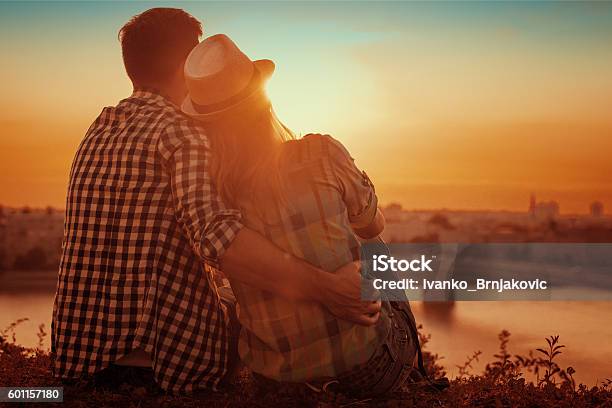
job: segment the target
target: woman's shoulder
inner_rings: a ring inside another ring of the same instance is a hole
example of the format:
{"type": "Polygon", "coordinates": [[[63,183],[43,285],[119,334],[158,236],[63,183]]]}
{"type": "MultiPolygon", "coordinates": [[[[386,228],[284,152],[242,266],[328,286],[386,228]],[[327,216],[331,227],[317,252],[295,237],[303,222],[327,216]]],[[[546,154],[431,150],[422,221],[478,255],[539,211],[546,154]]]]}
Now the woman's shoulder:
{"type": "Polygon", "coordinates": [[[287,152],[291,155],[298,155],[303,159],[337,158],[351,157],[346,148],[338,140],[327,134],[308,134],[299,139],[291,141],[286,144],[287,152]]]}

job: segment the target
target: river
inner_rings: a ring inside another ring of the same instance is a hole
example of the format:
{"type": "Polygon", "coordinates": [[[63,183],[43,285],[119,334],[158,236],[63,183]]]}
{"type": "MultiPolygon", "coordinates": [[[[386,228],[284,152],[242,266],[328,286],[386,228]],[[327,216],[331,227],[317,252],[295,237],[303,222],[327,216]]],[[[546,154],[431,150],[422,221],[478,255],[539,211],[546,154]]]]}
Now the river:
{"type": "MultiPolygon", "coordinates": [[[[451,378],[458,373],[457,365],[463,364],[467,356],[478,350],[482,351],[481,361],[474,366],[477,374],[498,350],[497,334],[505,328],[511,333],[509,348],[512,354],[526,354],[530,350],[545,346],[545,337],[558,334],[562,344],[567,345],[558,361],[562,367],[571,366],[576,370],[575,379],[590,386],[612,376],[612,302],[527,301],[521,302],[500,301],[476,302],[463,301],[452,304],[426,304],[415,302],[413,308],[417,319],[424,327],[424,332],[432,334],[427,349],[443,356],[442,362],[451,378]]],[[[55,271],[0,271],[0,330],[20,318],[30,318],[16,328],[16,342],[28,346],[35,346],[38,342],[38,326],[43,323],[49,333],[56,277],[55,271]]],[[[44,340],[44,347],[49,348],[50,335],[44,340]]]]}

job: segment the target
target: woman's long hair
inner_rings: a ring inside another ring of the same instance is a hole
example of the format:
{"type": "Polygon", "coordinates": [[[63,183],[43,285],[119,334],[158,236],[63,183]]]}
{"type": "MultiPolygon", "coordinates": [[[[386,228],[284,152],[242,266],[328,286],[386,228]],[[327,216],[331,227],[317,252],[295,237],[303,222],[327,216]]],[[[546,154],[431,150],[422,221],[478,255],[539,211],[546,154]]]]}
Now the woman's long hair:
{"type": "Polygon", "coordinates": [[[281,171],[279,166],[280,154],[283,142],[294,139],[294,134],[278,119],[266,97],[262,104],[254,104],[243,108],[231,115],[227,115],[221,119],[204,124],[213,152],[211,160],[211,173],[217,188],[225,202],[237,208],[246,201],[264,203],[271,198],[282,200],[281,171]]]}

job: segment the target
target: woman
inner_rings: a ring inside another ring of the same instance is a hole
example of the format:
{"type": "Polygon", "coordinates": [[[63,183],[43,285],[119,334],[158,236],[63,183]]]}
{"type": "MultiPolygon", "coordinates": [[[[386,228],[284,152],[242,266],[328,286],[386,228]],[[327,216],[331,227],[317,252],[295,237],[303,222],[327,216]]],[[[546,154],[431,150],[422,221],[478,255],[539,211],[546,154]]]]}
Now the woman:
{"type": "MultiPolygon", "coordinates": [[[[330,136],[311,134],[298,140],[276,117],[264,90],[264,84],[275,68],[270,60],[250,61],[226,35],[216,35],[206,39],[191,52],[185,64],[185,73],[189,94],[182,106],[183,111],[202,123],[210,140],[212,149],[211,170],[217,187],[225,202],[241,209],[244,224],[260,233],[284,250],[330,272],[347,263],[359,259],[360,245],[357,236],[366,239],[376,237],[384,227],[384,220],[378,209],[374,187],[366,175],[357,168],[347,150],[330,136]]],[[[393,313],[386,308],[374,326],[361,326],[335,318],[322,305],[308,302],[294,302],[231,280],[230,281],[238,302],[241,331],[239,350],[243,362],[256,374],[277,381],[319,384],[336,383],[339,390],[355,395],[374,395],[394,390],[402,384],[410,373],[418,344],[407,328],[412,315],[407,311],[393,313]]]]}

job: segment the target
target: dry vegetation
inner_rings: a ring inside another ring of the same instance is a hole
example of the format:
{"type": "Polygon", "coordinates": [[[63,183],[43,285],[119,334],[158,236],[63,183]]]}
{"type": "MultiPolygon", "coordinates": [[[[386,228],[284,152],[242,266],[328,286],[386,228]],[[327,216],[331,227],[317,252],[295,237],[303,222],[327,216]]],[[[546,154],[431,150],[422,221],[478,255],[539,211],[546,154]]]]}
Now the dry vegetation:
{"type": "MultiPolygon", "coordinates": [[[[330,407],[334,406],[357,407],[373,406],[404,407],[606,407],[612,407],[612,381],[608,380],[595,387],[589,388],[581,384],[576,384],[573,378],[575,371],[572,367],[561,368],[556,361],[564,346],[559,343],[559,336],[552,336],[546,339],[546,347],[537,349],[527,356],[512,355],[508,349],[510,333],[504,331],[499,334],[500,349],[481,374],[472,374],[472,363],[482,357],[481,352],[475,352],[459,369],[459,376],[451,381],[451,386],[443,392],[436,392],[425,386],[408,386],[401,392],[378,400],[355,400],[342,395],[319,394],[299,386],[284,386],[279,389],[265,389],[256,386],[246,369],[233,387],[225,392],[212,393],[206,392],[189,396],[172,396],[144,387],[136,387],[124,384],[113,390],[98,388],[82,382],[65,387],[63,406],[72,407],[104,406],[123,407],[150,407],[154,406],[173,407],[266,407],[309,406],[330,407]],[[524,377],[525,373],[531,373],[535,381],[527,381],[524,377]]],[[[14,329],[18,322],[0,332],[0,386],[58,386],[63,385],[50,375],[51,356],[40,348],[28,349],[15,344],[14,329]]],[[[439,363],[440,357],[425,350],[426,369],[436,378],[445,374],[439,363]]],[[[39,336],[41,346],[46,335],[41,325],[39,336]]],[[[425,348],[430,337],[421,336],[421,340],[425,348]]]]}

